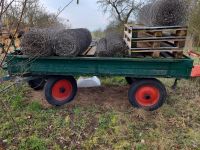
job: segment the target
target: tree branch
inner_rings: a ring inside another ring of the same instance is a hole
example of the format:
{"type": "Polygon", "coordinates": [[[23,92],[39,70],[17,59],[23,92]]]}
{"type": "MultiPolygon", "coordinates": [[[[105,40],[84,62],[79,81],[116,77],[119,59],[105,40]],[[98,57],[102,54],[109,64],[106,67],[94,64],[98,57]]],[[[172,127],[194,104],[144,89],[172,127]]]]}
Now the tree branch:
{"type": "Polygon", "coordinates": [[[12,0],[6,7],[3,11],[1,15],[5,13],[7,10],[12,4],[15,0],[12,0]]]}
{"type": "Polygon", "coordinates": [[[117,14],[119,21],[123,21],[121,15],[121,14],[118,9],[117,4],[116,5],[117,0],[114,1],[116,2],[111,2],[111,0],[108,1],[109,3],[114,9],[117,14]]]}

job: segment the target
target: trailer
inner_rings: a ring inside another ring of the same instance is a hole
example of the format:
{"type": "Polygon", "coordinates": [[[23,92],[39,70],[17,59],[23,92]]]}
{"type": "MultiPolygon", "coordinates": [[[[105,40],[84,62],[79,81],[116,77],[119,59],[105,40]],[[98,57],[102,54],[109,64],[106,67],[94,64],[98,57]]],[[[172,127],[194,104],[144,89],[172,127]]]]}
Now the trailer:
{"type": "Polygon", "coordinates": [[[166,57],[156,58],[151,57],[139,58],[109,58],[87,57],[78,57],[74,58],[60,57],[42,57],[32,60],[28,56],[9,54],[6,59],[6,65],[5,69],[7,70],[10,77],[17,76],[30,79],[28,82],[31,87],[36,90],[40,90],[44,88],[44,94],[47,101],[52,105],[56,106],[60,106],[70,102],[75,98],[77,91],[77,84],[75,78],[79,76],[86,76],[90,75],[103,76],[120,76],[125,77],[130,86],[128,93],[129,100],[132,105],[137,108],[141,108],[152,111],[157,109],[162,106],[165,101],[167,94],[165,86],[156,78],[160,78],[189,79],[191,76],[193,68],[193,61],[191,58],[184,55],[184,58],[178,59],[171,57],[166,57]]]}
{"type": "MultiPolygon", "coordinates": [[[[30,87],[36,90],[44,89],[44,95],[49,104],[56,106],[61,106],[70,102],[74,99],[77,93],[77,86],[76,77],[81,76],[120,76],[125,78],[130,87],[128,94],[129,101],[134,107],[152,111],[161,107],[165,102],[167,95],[166,89],[162,82],[157,78],[174,78],[175,80],[174,87],[176,84],[178,79],[188,79],[192,77],[200,77],[200,65],[194,65],[194,61],[190,57],[183,54],[183,41],[185,41],[186,33],[186,28],[178,27],[170,27],[154,28],[150,27],[146,28],[136,28],[128,26],[125,26],[124,39],[129,49],[129,56],[121,58],[109,58],[95,57],[90,54],[94,54],[95,48],[95,44],[88,49],[83,56],[75,57],[59,57],[55,56],[49,57],[36,57],[31,58],[24,55],[18,50],[14,53],[7,55],[5,65],[4,63],[4,68],[8,73],[9,77],[0,79],[0,80],[8,80],[8,78],[16,77],[18,76],[27,80],[30,87]],[[164,30],[171,30],[175,30],[175,36],[164,30]],[[141,51],[141,43],[144,45],[148,45],[148,47],[141,51]],[[138,37],[138,35],[145,35],[145,37],[138,37]],[[162,46],[164,44],[169,46],[167,48],[162,46]],[[154,52],[149,55],[150,49],[154,52]],[[159,33],[159,37],[157,37],[157,33],[159,33]]],[[[199,55],[197,53],[190,51],[189,55],[199,55]]]]}

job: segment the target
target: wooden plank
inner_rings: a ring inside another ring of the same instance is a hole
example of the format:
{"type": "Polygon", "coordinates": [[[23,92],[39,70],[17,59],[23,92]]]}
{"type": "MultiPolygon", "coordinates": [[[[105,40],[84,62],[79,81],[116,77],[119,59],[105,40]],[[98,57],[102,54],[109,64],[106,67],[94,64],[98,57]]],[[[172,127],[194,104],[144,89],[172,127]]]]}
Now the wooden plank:
{"type": "MultiPolygon", "coordinates": [[[[137,47],[134,48],[151,48],[152,48],[153,44],[152,42],[148,42],[144,43],[137,43],[137,47]]],[[[133,48],[135,47],[131,47],[133,48]]]]}
{"type": "Polygon", "coordinates": [[[143,50],[141,51],[129,51],[132,53],[147,53],[160,52],[183,52],[183,50],[143,50]]]}
{"type": "Polygon", "coordinates": [[[137,31],[159,31],[174,30],[186,30],[186,32],[188,28],[185,26],[186,27],[180,26],[165,26],[161,27],[132,27],[132,30],[139,32],[137,31]]]}
{"type": "Polygon", "coordinates": [[[80,55],[84,56],[90,51],[92,47],[90,47],[85,51],[80,55]]]}
{"type": "Polygon", "coordinates": [[[132,51],[137,50],[135,51],[139,50],[137,51],[142,50],[140,51],[145,50],[143,51],[148,50],[146,51],[151,50],[184,50],[182,48],[176,47],[165,47],[153,48],[149,47],[147,48],[131,48],[132,51]]]}
{"type": "Polygon", "coordinates": [[[96,52],[96,46],[95,46],[91,48],[86,55],[87,56],[94,56],[96,52]]]}
{"type": "MultiPolygon", "coordinates": [[[[154,40],[153,44],[153,48],[159,48],[161,45],[161,43],[156,41],[156,43],[154,40]]],[[[160,51],[154,51],[152,55],[152,57],[154,57],[158,58],[160,55],[160,51]]],[[[157,37],[161,37],[162,36],[162,32],[155,32],[154,36],[157,37]]]]}
{"type": "Polygon", "coordinates": [[[132,49],[131,45],[131,41],[128,41],[125,37],[124,40],[129,49],[132,49]]]}
{"type": "MultiPolygon", "coordinates": [[[[185,47],[185,42],[181,41],[175,41],[175,45],[178,47],[183,48],[185,47]]],[[[186,32],[184,31],[179,30],[181,31],[176,31],[176,35],[180,37],[181,36],[186,36],[187,34],[187,30],[186,32]]],[[[176,58],[182,58],[183,56],[183,51],[181,52],[176,52],[174,53],[176,58]]]]}
{"type": "Polygon", "coordinates": [[[135,48],[129,51],[134,52],[148,52],[161,51],[170,52],[177,51],[175,52],[179,51],[183,51],[183,49],[179,48],[174,49],[176,48],[171,49],[173,48],[135,48]]]}
{"type": "Polygon", "coordinates": [[[132,37],[132,33],[127,32],[129,31],[124,31],[125,37],[130,39],[131,41],[132,37]]]}
{"type": "Polygon", "coordinates": [[[132,38],[133,42],[147,42],[162,41],[185,41],[186,40],[186,36],[176,37],[177,36],[173,36],[169,37],[144,37],[136,38],[132,38]]]}

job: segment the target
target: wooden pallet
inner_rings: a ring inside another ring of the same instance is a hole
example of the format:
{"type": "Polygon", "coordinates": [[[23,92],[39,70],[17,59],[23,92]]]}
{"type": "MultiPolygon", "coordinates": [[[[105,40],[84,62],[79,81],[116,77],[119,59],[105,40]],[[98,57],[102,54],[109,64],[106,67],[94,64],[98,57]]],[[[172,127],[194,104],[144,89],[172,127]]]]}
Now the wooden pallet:
{"type": "Polygon", "coordinates": [[[152,53],[152,56],[156,57],[160,57],[160,53],[163,52],[170,52],[174,54],[177,58],[183,56],[183,49],[185,45],[187,33],[187,27],[177,26],[156,27],[146,27],[129,25],[125,25],[124,32],[124,40],[129,49],[129,54],[131,57],[132,53],[152,53]]]}

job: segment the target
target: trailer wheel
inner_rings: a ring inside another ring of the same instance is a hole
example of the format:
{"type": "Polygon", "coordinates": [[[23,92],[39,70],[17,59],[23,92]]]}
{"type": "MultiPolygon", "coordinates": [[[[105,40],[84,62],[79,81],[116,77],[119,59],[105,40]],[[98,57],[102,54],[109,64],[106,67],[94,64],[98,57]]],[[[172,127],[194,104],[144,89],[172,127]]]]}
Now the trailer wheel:
{"type": "Polygon", "coordinates": [[[61,106],[68,103],[72,101],[76,95],[77,91],[77,85],[76,81],[73,77],[69,76],[65,76],[67,77],[61,77],[49,78],[45,86],[45,96],[48,103],[54,106],[61,106]]]}
{"type": "Polygon", "coordinates": [[[39,79],[36,79],[28,81],[28,85],[33,89],[37,91],[40,90],[42,90],[43,89],[46,82],[45,79],[41,78],[37,78],[39,79]]]}
{"type": "Polygon", "coordinates": [[[167,94],[165,86],[158,80],[156,79],[142,79],[144,80],[139,80],[134,83],[131,87],[128,94],[130,103],[135,107],[138,108],[142,108],[146,110],[153,111],[161,107],[165,101],[167,94]]]}

